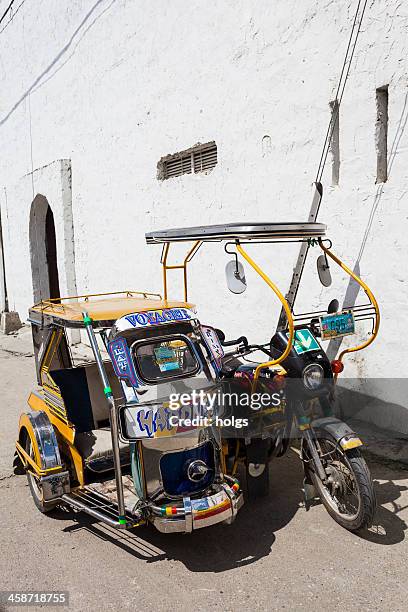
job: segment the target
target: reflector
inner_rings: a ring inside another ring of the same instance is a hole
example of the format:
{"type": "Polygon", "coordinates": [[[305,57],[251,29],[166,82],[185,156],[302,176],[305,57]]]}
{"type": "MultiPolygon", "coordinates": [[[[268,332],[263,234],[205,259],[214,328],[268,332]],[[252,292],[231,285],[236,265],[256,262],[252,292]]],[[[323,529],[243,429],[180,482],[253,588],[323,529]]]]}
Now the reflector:
{"type": "Polygon", "coordinates": [[[331,362],[331,366],[333,373],[338,374],[342,372],[344,368],[344,367],[343,363],[339,360],[332,360],[331,362]]]}

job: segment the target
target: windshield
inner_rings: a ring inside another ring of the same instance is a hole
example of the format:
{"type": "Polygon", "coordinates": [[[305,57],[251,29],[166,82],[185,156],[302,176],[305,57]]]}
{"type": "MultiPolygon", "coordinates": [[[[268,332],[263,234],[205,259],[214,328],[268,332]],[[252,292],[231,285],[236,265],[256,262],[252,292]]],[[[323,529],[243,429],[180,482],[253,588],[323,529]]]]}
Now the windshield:
{"type": "Polygon", "coordinates": [[[196,353],[190,341],[186,336],[180,335],[175,335],[145,341],[137,342],[133,344],[132,348],[134,361],[140,378],[145,382],[152,384],[193,376],[201,370],[201,366],[196,353]]]}

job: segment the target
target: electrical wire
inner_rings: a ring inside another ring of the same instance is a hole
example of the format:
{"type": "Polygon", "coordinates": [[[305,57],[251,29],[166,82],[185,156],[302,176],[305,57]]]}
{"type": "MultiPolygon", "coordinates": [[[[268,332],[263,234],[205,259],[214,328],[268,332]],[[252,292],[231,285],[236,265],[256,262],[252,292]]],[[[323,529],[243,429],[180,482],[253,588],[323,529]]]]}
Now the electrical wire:
{"type": "Polygon", "coordinates": [[[353,58],[365,11],[368,0],[358,0],[357,6],[343,64],[334,101],[335,104],[326,134],[317,172],[315,182],[320,184],[328,154],[333,133],[338,117],[341,103],[349,74],[351,65],[353,58]],[[360,13],[361,5],[362,8],[360,13]]]}
{"type": "Polygon", "coordinates": [[[6,10],[3,14],[0,19],[0,25],[2,22],[5,18],[12,7],[12,4],[13,6],[15,0],[11,0],[11,3],[10,1],[9,5],[6,10]]]}
{"type": "MultiPolygon", "coordinates": [[[[27,0],[22,0],[15,10],[14,10],[11,18],[10,19],[3,27],[0,31],[0,34],[13,22],[17,14],[23,5],[26,1],[27,0]]],[[[7,12],[6,10],[6,12],[5,15],[7,12]]]]}
{"type": "MultiPolygon", "coordinates": [[[[350,70],[367,3],[367,0],[358,0],[351,31],[341,71],[337,88],[330,121],[327,130],[319,163],[315,181],[315,186],[318,192],[320,192],[320,197],[316,205],[313,202],[309,216],[309,220],[316,222],[322,200],[322,187],[321,182],[330,147],[334,129],[338,119],[340,107],[350,70]]],[[[293,309],[294,305],[310,246],[309,244],[302,244],[294,270],[290,286],[291,300],[291,308],[293,309]]],[[[278,324],[278,329],[284,329],[286,322],[284,310],[282,308],[278,324]]]]}

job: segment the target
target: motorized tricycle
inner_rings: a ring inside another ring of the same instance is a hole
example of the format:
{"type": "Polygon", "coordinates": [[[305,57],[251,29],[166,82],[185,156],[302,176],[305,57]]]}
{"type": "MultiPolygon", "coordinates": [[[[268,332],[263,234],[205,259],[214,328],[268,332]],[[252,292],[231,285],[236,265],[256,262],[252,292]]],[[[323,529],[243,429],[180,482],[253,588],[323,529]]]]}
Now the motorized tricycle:
{"type": "Polygon", "coordinates": [[[333,416],[333,400],[336,378],[343,367],[343,356],[369,345],[378,333],[379,315],[377,303],[369,288],[332,253],[325,238],[325,226],[317,223],[236,223],[152,232],[146,235],[147,243],[162,244],[163,295],[127,291],[121,294],[92,295],[43,301],[30,308],[39,390],[32,392],[28,401],[31,411],[21,416],[17,443],[18,465],[25,469],[34,502],[43,513],[61,505],[85,513],[122,530],[149,522],[162,532],[188,532],[217,523],[232,523],[243,503],[243,489],[237,477],[244,467],[248,495],[255,496],[268,493],[270,459],[284,455],[294,437],[300,439],[300,457],[305,471],[304,489],[306,505],[318,496],[336,521],[351,531],[370,525],[375,508],[375,497],[369,471],[358,449],[363,443],[349,426],[333,416]],[[245,335],[229,341],[221,330],[200,322],[194,305],[188,301],[187,267],[200,247],[207,242],[225,242],[225,250],[235,255],[227,265],[227,282],[232,292],[241,293],[246,283],[240,256],[262,278],[283,305],[277,331],[262,345],[251,344],[245,335]],[[340,310],[332,304],[329,312],[294,313],[294,300],[282,293],[247,252],[247,243],[268,244],[276,242],[297,242],[320,247],[323,257],[318,267],[322,282],[327,280],[330,259],[343,268],[365,290],[370,303],[340,310]],[[372,334],[357,347],[345,349],[337,359],[330,362],[319,341],[353,334],[358,320],[373,320],[372,334]],[[82,328],[86,333],[94,358],[86,363],[75,363],[67,339],[68,328],[82,328]],[[176,301],[168,299],[168,270],[182,270],[184,283],[184,300],[176,301]],[[177,242],[191,243],[182,263],[169,264],[170,245],[177,242]],[[262,352],[268,359],[253,361],[262,352]]]}

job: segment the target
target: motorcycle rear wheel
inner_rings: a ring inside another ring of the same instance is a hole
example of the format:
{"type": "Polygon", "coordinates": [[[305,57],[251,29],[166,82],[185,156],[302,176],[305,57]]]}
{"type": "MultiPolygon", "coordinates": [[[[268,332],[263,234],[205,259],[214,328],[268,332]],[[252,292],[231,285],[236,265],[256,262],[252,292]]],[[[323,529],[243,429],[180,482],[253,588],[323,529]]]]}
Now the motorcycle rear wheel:
{"type": "Polygon", "coordinates": [[[248,495],[249,499],[253,500],[258,498],[267,496],[269,492],[269,463],[264,464],[248,464],[246,470],[246,476],[248,495]],[[257,474],[258,470],[260,474],[257,474]]]}
{"type": "Polygon", "coordinates": [[[376,508],[376,498],[372,479],[366,462],[357,448],[344,451],[333,439],[318,439],[320,450],[319,454],[325,468],[329,473],[328,482],[322,482],[315,468],[311,459],[304,464],[308,473],[323,504],[330,515],[338,524],[350,531],[357,531],[371,526],[376,508]]]}

